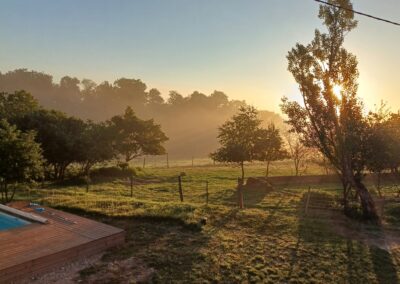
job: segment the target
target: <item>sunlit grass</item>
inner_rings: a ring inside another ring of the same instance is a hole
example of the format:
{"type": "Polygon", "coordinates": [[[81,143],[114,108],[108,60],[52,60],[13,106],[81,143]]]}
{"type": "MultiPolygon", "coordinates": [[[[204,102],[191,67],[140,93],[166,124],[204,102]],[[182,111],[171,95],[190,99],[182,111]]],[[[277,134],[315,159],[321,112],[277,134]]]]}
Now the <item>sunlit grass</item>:
{"type": "MultiPolygon", "coordinates": [[[[127,233],[127,241],[123,248],[112,250],[104,257],[103,262],[113,261],[133,257],[140,259],[150,268],[154,269],[153,281],[158,283],[179,282],[267,283],[395,283],[399,278],[398,260],[400,255],[397,251],[389,252],[337,233],[334,220],[329,212],[305,214],[305,202],[309,186],[296,186],[278,187],[271,190],[260,188],[249,188],[244,192],[245,210],[239,210],[236,205],[237,200],[236,189],[238,167],[200,167],[150,168],[140,172],[133,189],[133,197],[130,196],[130,183],[125,180],[94,182],[87,193],[85,186],[57,186],[49,183],[43,188],[18,193],[18,197],[31,200],[81,214],[86,214],[125,229],[127,233]],[[183,179],[184,202],[179,201],[177,177],[182,171],[186,173],[183,179]],[[205,202],[205,181],[209,181],[209,205],[205,202]],[[202,226],[201,221],[206,218],[206,224],[202,226]]],[[[311,185],[310,207],[321,205],[334,210],[341,209],[337,199],[341,192],[340,185],[329,184],[325,185],[311,185]]],[[[263,165],[255,164],[247,168],[247,176],[263,176],[265,171],[263,165]]],[[[288,164],[282,163],[272,174],[289,173],[288,164]]],[[[83,280],[89,275],[104,268],[99,263],[97,269],[89,269],[82,273],[83,280]]],[[[372,228],[376,234],[381,234],[378,228],[372,228]]]]}

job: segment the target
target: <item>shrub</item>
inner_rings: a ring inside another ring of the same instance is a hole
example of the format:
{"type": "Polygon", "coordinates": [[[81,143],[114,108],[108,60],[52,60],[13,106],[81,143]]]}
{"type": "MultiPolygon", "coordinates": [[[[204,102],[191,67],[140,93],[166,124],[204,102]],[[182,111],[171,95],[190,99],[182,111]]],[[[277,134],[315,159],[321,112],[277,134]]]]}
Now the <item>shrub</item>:
{"type": "Polygon", "coordinates": [[[112,166],[110,167],[102,167],[94,169],[91,172],[91,177],[94,178],[102,177],[111,178],[128,178],[132,176],[136,176],[136,169],[135,169],[131,167],[126,167],[112,166]]]}

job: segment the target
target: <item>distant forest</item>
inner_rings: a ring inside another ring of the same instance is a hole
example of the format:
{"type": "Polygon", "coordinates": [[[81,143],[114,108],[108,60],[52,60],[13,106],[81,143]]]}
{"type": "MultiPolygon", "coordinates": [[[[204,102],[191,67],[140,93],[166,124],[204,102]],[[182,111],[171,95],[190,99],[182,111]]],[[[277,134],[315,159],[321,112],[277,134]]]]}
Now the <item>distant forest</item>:
{"type": "MultiPolygon", "coordinates": [[[[246,101],[232,100],[224,93],[220,91],[215,91],[208,95],[196,91],[186,96],[174,91],[170,91],[166,100],[156,88],[150,88],[139,79],[120,78],[112,83],[105,81],[99,84],[89,79],[80,80],[74,77],[64,76],[58,83],[53,81],[52,75],[25,69],[19,69],[5,73],[0,73],[0,92],[13,92],[19,90],[25,90],[33,95],[43,107],[58,110],[83,119],[89,119],[95,121],[103,121],[123,112],[127,106],[131,106],[138,116],[143,119],[153,118],[157,124],[161,124],[162,129],[170,139],[164,146],[172,159],[181,159],[193,157],[199,158],[206,157],[218,147],[217,136],[219,126],[236,113],[240,106],[246,105],[246,101]]],[[[282,117],[271,111],[260,110],[259,115],[265,125],[273,122],[279,129],[283,124],[282,117]]]]}

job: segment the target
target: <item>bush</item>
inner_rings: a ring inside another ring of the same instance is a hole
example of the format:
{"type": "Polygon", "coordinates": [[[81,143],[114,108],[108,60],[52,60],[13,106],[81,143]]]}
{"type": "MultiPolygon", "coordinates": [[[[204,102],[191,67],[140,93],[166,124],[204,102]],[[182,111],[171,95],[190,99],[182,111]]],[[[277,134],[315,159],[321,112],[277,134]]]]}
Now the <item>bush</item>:
{"type": "Polygon", "coordinates": [[[110,167],[103,167],[97,168],[92,170],[90,176],[93,178],[103,177],[108,178],[128,178],[132,176],[136,176],[136,171],[135,169],[131,167],[126,167],[112,166],[110,167]]]}

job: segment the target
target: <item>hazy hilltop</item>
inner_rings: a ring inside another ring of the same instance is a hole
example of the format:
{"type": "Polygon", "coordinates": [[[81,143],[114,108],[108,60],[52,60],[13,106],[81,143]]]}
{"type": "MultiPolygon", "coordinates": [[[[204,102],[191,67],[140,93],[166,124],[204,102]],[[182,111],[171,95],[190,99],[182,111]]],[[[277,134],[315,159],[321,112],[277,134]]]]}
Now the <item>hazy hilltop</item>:
{"type": "MultiPolygon", "coordinates": [[[[206,157],[210,152],[215,150],[218,145],[216,137],[218,127],[236,112],[239,106],[246,105],[246,101],[231,100],[227,95],[220,91],[215,91],[208,95],[195,91],[191,95],[184,96],[175,91],[170,91],[166,100],[156,88],[150,88],[139,79],[120,78],[112,83],[106,81],[98,84],[91,80],[87,79],[80,80],[74,77],[64,76],[57,84],[51,75],[25,69],[20,69],[0,74],[0,92],[13,92],[17,90],[25,90],[31,93],[43,107],[55,109],[80,118],[101,121],[108,119],[114,115],[122,113],[127,106],[131,106],[138,116],[147,119],[153,119],[161,125],[169,140],[166,144],[167,151],[172,158],[206,157]]],[[[272,122],[279,127],[283,124],[282,118],[276,113],[260,109],[260,117],[266,125],[272,122]]]]}

